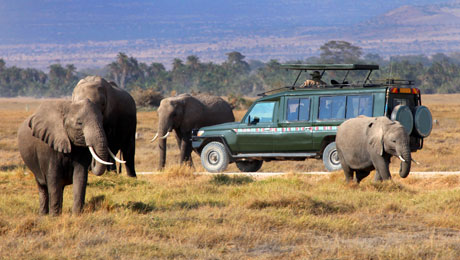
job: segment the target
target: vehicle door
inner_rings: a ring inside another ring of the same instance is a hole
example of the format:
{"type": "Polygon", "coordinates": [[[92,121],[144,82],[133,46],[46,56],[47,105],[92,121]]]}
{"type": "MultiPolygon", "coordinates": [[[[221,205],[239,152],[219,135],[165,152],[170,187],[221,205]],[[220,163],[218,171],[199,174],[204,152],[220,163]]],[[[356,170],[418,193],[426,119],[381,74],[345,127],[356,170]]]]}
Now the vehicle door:
{"type": "Polygon", "coordinates": [[[236,142],[238,149],[237,153],[265,153],[273,151],[273,134],[276,130],[275,115],[278,108],[278,101],[262,101],[255,103],[245,116],[237,129],[234,129],[236,136],[236,142]]]}
{"type": "Polygon", "coordinates": [[[316,104],[316,112],[314,120],[314,126],[312,129],[312,133],[313,145],[316,149],[320,149],[323,141],[326,137],[335,138],[337,130],[337,126],[341,124],[345,120],[346,114],[346,95],[338,95],[336,96],[320,96],[318,99],[318,104],[316,104]]]}
{"type": "Polygon", "coordinates": [[[283,108],[279,110],[283,112],[283,115],[279,123],[279,131],[276,132],[274,136],[274,152],[301,152],[310,151],[312,148],[312,141],[311,136],[312,130],[311,111],[312,99],[309,97],[284,97],[283,108]]]}

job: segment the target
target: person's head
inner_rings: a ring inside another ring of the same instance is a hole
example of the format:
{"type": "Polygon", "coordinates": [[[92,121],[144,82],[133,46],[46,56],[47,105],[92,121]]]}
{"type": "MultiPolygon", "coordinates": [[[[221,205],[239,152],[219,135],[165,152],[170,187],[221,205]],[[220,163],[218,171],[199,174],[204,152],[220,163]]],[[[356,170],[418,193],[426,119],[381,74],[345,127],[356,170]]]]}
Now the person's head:
{"type": "Polygon", "coordinates": [[[313,80],[314,79],[321,79],[321,75],[319,71],[314,71],[311,73],[310,74],[313,80]]]}

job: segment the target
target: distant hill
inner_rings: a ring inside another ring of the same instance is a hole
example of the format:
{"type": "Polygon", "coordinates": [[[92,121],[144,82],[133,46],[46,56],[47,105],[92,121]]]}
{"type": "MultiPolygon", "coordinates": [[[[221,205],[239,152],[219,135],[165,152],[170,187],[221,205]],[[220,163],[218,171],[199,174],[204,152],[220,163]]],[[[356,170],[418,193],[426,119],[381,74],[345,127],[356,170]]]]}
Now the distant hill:
{"type": "Polygon", "coordinates": [[[65,0],[5,0],[0,5],[0,56],[10,65],[45,68],[52,63],[73,63],[79,68],[103,66],[113,60],[118,52],[122,51],[145,62],[161,62],[168,66],[175,57],[184,59],[189,55],[197,55],[203,61],[221,62],[226,58],[225,53],[236,50],[242,52],[249,59],[269,60],[276,59],[283,61],[293,59],[302,59],[318,54],[319,46],[330,40],[346,40],[364,48],[365,52],[379,53],[383,56],[402,54],[412,54],[460,51],[460,1],[400,0],[375,1],[361,0],[350,1],[336,0],[312,0],[308,1],[288,0],[186,0],[153,1],[143,0],[122,1],[82,0],[77,1],[65,0]]]}
{"type": "Polygon", "coordinates": [[[363,23],[356,27],[353,32],[354,36],[359,39],[360,45],[369,51],[385,54],[432,54],[438,52],[460,52],[460,1],[450,3],[415,6],[406,5],[390,11],[380,16],[363,23]]]}

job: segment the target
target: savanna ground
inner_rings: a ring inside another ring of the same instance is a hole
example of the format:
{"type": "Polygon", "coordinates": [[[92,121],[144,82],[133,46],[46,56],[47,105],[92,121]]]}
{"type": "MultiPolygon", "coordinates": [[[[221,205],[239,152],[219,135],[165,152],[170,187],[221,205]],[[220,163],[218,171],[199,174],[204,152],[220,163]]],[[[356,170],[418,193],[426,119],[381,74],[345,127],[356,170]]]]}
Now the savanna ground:
{"type": "MultiPolygon", "coordinates": [[[[124,259],[179,258],[194,259],[279,259],[284,258],[319,259],[460,259],[460,175],[424,177],[413,174],[406,179],[399,179],[397,162],[392,168],[393,181],[373,184],[371,175],[358,186],[345,184],[342,171],[326,176],[298,174],[300,172],[324,170],[320,160],[309,160],[302,162],[277,162],[265,163],[261,170],[267,172],[280,171],[290,173],[279,177],[257,178],[221,175],[213,176],[192,174],[203,171],[198,156],[194,155],[195,169],[176,166],[179,154],[174,138],[168,141],[167,169],[155,175],[140,175],[135,179],[113,173],[107,173],[101,177],[90,175],[84,213],[78,216],[71,216],[72,188],[67,186],[65,193],[63,215],[58,217],[38,216],[38,194],[33,176],[24,166],[17,150],[16,130],[19,125],[44,100],[24,99],[0,99],[0,259],[124,259]]],[[[430,137],[426,139],[424,149],[412,155],[422,165],[414,165],[412,171],[460,171],[458,163],[460,150],[460,95],[425,95],[422,100],[431,110],[437,122],[430,137]]],[[[149,142],[155,133],[157,116],[155,111],[140,111],[138,115],[138,133],[136,160],[137,172],[154,171],[158,162],[156,145],[149,142]]],[[[236,111],[237,118],[241,118],[245,111],[236,111]]],[[[227,171],[236,172],[236,168],[233,164],[227,171]]]]}

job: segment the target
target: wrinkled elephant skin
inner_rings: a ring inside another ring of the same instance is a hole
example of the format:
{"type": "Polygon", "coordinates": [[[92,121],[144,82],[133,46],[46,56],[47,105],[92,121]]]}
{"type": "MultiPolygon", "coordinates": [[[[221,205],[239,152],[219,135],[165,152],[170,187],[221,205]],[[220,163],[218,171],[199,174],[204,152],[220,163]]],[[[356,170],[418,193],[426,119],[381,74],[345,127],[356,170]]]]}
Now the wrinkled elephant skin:
{"type": "Polygon", "coordinates": [[[109,82],[102,78],[97,76],[89,76],[79,81],[72,94],[72,101],[76,101],[84,99],[88,99],[98,106],[103,116],[103,125],[107,138],[110,149],[115,155],[120,149],[124,160],[126,161],[126,167],[127,175],[131,177],[136,177],[135,166],[135,142],[136,126],[137,122],[135,101],[129,93],[117,87],[115,83],[109,82]]]}
{"type": "Polygon", "coordinates": [[[231,106],[225,101],[219,97],[210,95],[201,94],[194,96],[187,94],[183,94],[178,96],[163,99],[160,104],[158,111],[158,135],[160,155],[159,165],[159,169],[164,168],[166,161],[166,137],[167,133],[174,130],[177,142],[180,149],[180,163],[188,162],[192,166],[191,152],[192,154],[191,135],[191,130],[206,126],[235,121],[231,106]]]}
{"type": "MultiPolygon", "coordinates": [[[[18,147],[21,155],[26,165],[34,174],[39,191],[40,213],[57,215],[62,212],[63,192],[65,186],[73,183],[73,191],[74,199],[72,213],[77,214],[81,212],[84,204],[88,172],[92,157],[89,148],[93,148],[95,155],[102,163],[107,163],[109,156],[106,137],[102,128],[102,115],[97,107],[89,99],[76,102],[66,101],[54,101],[43,103],[36,112],[24,121],[18,129],[18,147]]],[[[99,175],[103,174],[106,168],[104,164],[98,162],[93,170],[94,174],[99,175]]]]}
{"type": "Polygon", "coordinates": [[[411,165],[411,154],[409,142],[409,137],[404,128],[398,121],[392,121],[386,117],[370,117],[360,116],[360,117],[347,120],[338,127],[336,139],[336,144],[339,158],[347,181],[353,180],[353,174],[356,172],[355,181],[359,183],[363,178],[367,177],[372,170],[376,169],[375,180],[378,181],[391,179],[391,175],[389,169],[390,159],[393,156],[402,160],[401,164],[400,175],[403,178],[407,177],[410,171],[411,165]]]}

